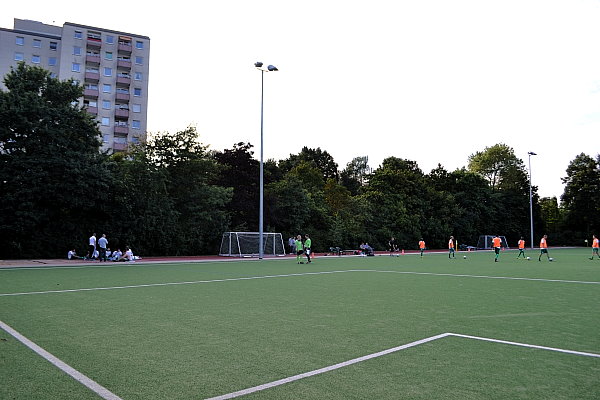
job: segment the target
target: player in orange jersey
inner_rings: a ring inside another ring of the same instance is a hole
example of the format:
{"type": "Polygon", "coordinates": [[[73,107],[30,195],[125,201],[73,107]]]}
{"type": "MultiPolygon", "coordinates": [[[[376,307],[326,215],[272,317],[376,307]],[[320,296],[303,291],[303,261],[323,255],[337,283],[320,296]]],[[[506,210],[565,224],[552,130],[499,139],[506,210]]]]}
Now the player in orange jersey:
{"type": "Polygon", "coordinates": [[[518,259],[522,254],[524,259],[526,258],[524,251],[525,245],[525,241],[523,237],[522,236],[518,242],[519,253],[517,257],[518,259]]]}
{"type": "Polygon", "coordinates": [[[593,234],[592,249],[592,256],[589,260],[593,260],[594,256],[594,253],[600,260],[599,248],[600,250],[600,242],[598,238],[594,235],[593,234]]]}
{"type": "Polygon", "coordinates": [[[449,258],[455,258],[455,252],[454,241],[454,237],[452,236],[451,235],[448,243],[449,253],[449,258]]]}
{"type": "Polygon", "coordinates": [[[550,258],[548,253],[547,240],[547,235],[544,235],[541,240],[540,243],[540,254],[538,260],[539,261],[541,261],[541,258],[542,254],[546,254],[548,258],[549,262],[550,260],[550,258]]]}
{"type": "Polygon", "coordinates": [[[426,246],[425,242],[422,237],[419,242],[420,256],[423,257],[424,251],[426,247],[426,246]]]}
{"type": "Polygon", "coordinates": [[[498,262],[499,254],[500,256],[501,244],[501,240],[496,234],[492,240],[492,245],[494,249],[495,255],[495,262],[498,262]]]}

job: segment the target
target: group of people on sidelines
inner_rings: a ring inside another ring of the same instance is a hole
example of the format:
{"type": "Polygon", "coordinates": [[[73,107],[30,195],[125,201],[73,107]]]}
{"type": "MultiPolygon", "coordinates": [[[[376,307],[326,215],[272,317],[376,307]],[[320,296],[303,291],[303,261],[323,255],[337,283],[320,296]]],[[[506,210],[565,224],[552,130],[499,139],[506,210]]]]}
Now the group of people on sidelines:
{"type": "Polygon", "coordinates": [[[79,260],[97,260],[101,262],[114,261],[128,261],[133,262],[137,260],[141,258],[134,255],[132,249],[128,246],[125,247],[125,252],[123,253],[120,248],[112,252],[108,245],[108,240],[105,233],[98,240],[96,237],[96,233],[93,233],[88,240],[88,251],[84,257],[78,256],[75,249],[68,250],[67,260],[81,259],[79,260]]]}
{"type": "Polygon", "coordinates": [[[295,238],[291,236],[288,240],[288,244],[290,249],[290,253],[296,253],[296,260],[298,264],[304,264],[303,255],[305,255],[308,263],[312,262],[311,258],[312,254],[311,248],[312,246],[312,241],[309,235],[305,233],[304,239],[300,234],[295,238]]]}

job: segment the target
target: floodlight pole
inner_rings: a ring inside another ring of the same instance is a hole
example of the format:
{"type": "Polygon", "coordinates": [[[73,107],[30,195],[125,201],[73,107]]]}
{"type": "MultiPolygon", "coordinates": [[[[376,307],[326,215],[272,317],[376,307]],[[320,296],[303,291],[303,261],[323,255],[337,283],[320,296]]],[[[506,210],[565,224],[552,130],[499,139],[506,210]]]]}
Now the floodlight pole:
{"type": "Polygon", "coordinates": [[[531,163],[531,156],[534,155],[532,156],[538,155],[534,152],[528,152],[529,160],[529,192],[530,214],[530,247],[533,251],[534,245],[533,220],[532,195],[532,184],[531,163]]]}
{"type": "Polygon", "coordinates": [[[260,158],[259,199],[259,259],[263,260],[264,254],[264,250],[263,246],[264,240],[264,231],[263,227],[264,213],[264,175],[263,152],[263,136],[264,92],[264,72],[275,71],[279,70],[271,64],[264,70],[262,62],[256,62],[255,67],[261,71],[261,123],[260,146],[260,158]]]}

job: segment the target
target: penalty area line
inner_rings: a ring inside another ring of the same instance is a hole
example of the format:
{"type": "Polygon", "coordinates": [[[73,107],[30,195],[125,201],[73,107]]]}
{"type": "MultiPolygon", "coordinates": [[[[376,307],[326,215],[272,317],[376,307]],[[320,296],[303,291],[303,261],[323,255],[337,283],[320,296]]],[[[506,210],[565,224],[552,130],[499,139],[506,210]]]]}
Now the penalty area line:
{"type": "Polygon", "coordinates": [[[39,346],[0,320],[0,328],[5,331],[27,347],[68,375],[104,399],[109,400],[122,400],[121,398],[93,380],[88,377],[67,364],[55,356],[39,346]]]}
{"type": "Polygon", "coordinates": [[[235,398],[296,381],[305,378],[321,374],[361,362],[403,350],[440,339],[448,337],[454,337],[516,346],[520,347],[564,353],[581,356],[600,358],[600,354],[590,353],[570,350],[529,344],[488,338],[461,334],[451,333],[448,332],[416,341],[403,345],[378,352],[322,368],[256,386],[215,397],[208,398],[204,400],[223,400],[235,398]]]}

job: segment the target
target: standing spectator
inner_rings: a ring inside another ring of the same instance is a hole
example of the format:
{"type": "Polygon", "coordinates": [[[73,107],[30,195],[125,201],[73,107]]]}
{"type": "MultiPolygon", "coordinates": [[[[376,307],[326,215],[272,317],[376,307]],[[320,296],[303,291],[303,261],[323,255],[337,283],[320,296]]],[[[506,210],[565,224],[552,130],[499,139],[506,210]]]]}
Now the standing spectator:
{"type": "Polygon", "coordinates": [[[102,238],[98,239],[99,254],[99,259],[102,263],[102,261],[107,261],[107,249],[108,241],[105,234],[102,234],[102,238]]]}
{"type": "Polygon", "coordinates": [[[425,242],[422,237],[419,242],[420,256],[423,257],[424,251],[426,247],[426,246],[425,242]]]}
{"type": "Polygon", "coordinates": [[[307,259],[307,263],[311,263],[311,246],[312,242],[308,234],[305,234],[305,237],[304,248],[307,259]]]}
{"type": "Polygon", "coordinates": [[[88,253],[86,257],[90,259],[93,259],[94,257],[94,253],[96,249],[96,233],[93,233],[88,242],[88,253]]]}
{"type": "Polygon", "coordinates": [[[454,237],[452,236],[451,235],[448,244],[449,253],[448,257],[451,258],[455,258],[455,254],[454,237]]]}
{"type": "Polygon", "coordinates": [[[304,264],[304,262],[300,261],[303,253],[303,246],[302,239],[301,235],[297,235],[297,237],[295,241],[296,253],[297,264],[304,264]]]}
{"type": "Polygon", "coordinates": [[[521,255],[522,253],[524,260],[526,257],[524,251],[525,245],[525,241],[523,237],[522,236],[518,242],[519,253],[517,257],[518,259],[521,255]]]}
{"type": "Polygon", "coordinates": [[[294,254],[295,252],[296,247],[295,240],[293,236],[290,236],[288,240],[289,252],[290,254],[294,254]]]}
{"type": "Polygon", "coordinates": [[[589,260],[593,260],[594,256],[594,253],[600,260],[599,248],[600,250],[600,242],[598,238],[594,235],[593,234],[592,249],[592,256],[589,260]]]}
{"type": "Polygon", "coordinates": [[[388,243],[389,250],[390,256],[393,256],[393,253],[398,251],[398,248],[397,243],[395,237],[391,237],[391,238],[388,243]]]}
{"type": "Polygon", "coordinates": [[[501,248],[501,239],[497,236],[499,235],[495,235],[492,241],[495,254],[495,262],[498,262],[499,257],[501,248]]]}
{"type": "Polygon", "coordinates": [[[550,261],[550,258],[548,253],[547,240],[547,235],[544,235],[541,240],[540,243],[540,254],[538,260],[539,261],[541,261],[541,258],[542,254],[546,254],[549,261],[550,261]]]}

